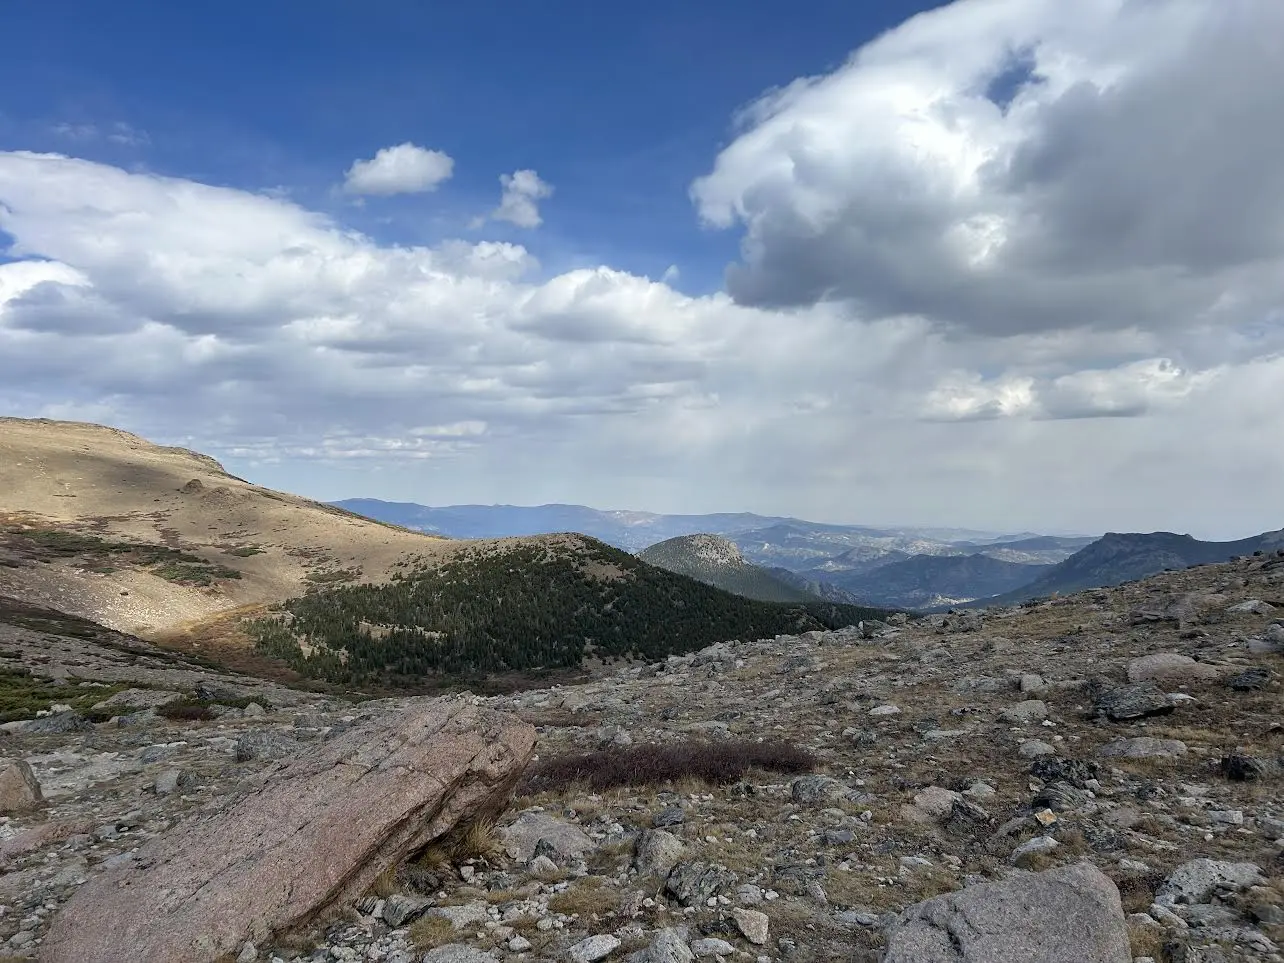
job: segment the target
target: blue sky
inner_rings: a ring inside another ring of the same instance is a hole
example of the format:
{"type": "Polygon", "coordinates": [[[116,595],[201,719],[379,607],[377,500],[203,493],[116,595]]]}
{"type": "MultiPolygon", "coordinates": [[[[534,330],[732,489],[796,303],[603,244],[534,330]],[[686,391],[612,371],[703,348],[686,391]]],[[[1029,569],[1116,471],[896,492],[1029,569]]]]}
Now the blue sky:
{"type": "Polygon", "coordinates": [[[667,512],[752,511],[846,523],[947,525],[993,530],[1170,530],[1226,539],[1280,527],[1284,365],[1284,129],[1278,122],[1284,6],[1277,0],[960,0],[932,6],[895,2],[659,3],[115,2],[9,0],[0,6],[0,414],[98,421],[211,453],[243,477],[320,498],[377,497],[430,504],[560,502],[667,512]]]}
{"type": "Polygon", "coordinates": [[[499,173],[529,167],[557,187],[536,250],[547,270],[601,263],[656,277],[678,263],[685,291],[704,292],[721,287],[723,266],[735,257],[736,237],[700,228],[686,189],[731,136],[735,111],[778,83],[835,69],[852,49],[933,4],[920,2],[853,3],[848,0],[785,2],[528,3],[481,1],[432,5],[405,0],[286,0],[201,4],[130,0],[107,4],[54,0],[13,0],[5,5],[6,56],[0,59],[0,147],[57,151],[255,191],[287,185],[292,197],[320,209],[334,207],[329,188],[354,159],[404,140],[449,153],[459,172],[445,188],[409,202],[401,197],[341,211],[345,221],[390,241],[429,243],[459,233],[477,211],[492,205],[499,173]],[[144,141],[130,144],[105,139],[122,122],[144,141]],[[95,139],[74,133],[90,125],[100,132],[95,139]]]}

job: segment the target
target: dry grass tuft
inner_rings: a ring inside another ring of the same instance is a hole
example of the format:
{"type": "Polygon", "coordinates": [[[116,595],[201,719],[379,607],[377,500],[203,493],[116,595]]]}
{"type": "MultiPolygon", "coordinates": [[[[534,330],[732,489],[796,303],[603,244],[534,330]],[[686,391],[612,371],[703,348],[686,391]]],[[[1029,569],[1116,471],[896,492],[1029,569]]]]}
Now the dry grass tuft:
{"type": "Polygon", "coordinates": [[[384,898],[390,896],[397,891],[396,866],[391,866],[386,869],[375,879],[370,888],[370,892],[377,897],[384,898]]]}
{"type": "Polygon", "coordinates": [[[450,942],[454,939],[455,929],[449,920],[440,916],[428,915],[420,918],[410,925],[408,933],[410,940],[415,947],[422,950],[428,950],[450,942]]]}
{"type": "Polygon", "coordinates": [[[809,771],[817,762],[810,752],[784,741],[758,742],[743,740],[710,741],[694,740],[670,745],[647,745],[557,756],[542,760],[526,772],[521,789],[527,794],[570,787],[582,783],[597,791],[622,786],[648,786],[692,780],[708,784],[727,784],[740,778],[751,768],[757,767],[771,772],[791,774],[809,771]]]}
{"type": "Polygon", "coordinates": [[[597,877],[587,877],[550,898],[548,906],[551,911],[568,915],[575,915],[583,919],[603,916],[619,908],[619,892],[608,887],[605,881],[597,877]]]}

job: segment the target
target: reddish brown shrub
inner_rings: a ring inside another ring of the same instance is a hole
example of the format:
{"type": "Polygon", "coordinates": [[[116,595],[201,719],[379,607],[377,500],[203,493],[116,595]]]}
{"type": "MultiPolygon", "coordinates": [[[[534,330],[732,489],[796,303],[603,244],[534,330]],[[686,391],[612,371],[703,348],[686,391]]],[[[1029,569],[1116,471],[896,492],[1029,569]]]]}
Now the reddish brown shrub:
{"type": "Polygon", "coordinates": [[[619,786],[652,786],[691,777],[715,784],[735,782],[751,767],[789,774],[808,771],[815,765],[815,758],[807,751],[784,741],[758,742],[743,740],[711,741],[699,740],[666,745],[649,745],[607,749],[595,752],[563,755],[541,760],[528,769],[523,779],[522,790],[529,793],[558,789],[582,782],[597,791],[619,786]]]}

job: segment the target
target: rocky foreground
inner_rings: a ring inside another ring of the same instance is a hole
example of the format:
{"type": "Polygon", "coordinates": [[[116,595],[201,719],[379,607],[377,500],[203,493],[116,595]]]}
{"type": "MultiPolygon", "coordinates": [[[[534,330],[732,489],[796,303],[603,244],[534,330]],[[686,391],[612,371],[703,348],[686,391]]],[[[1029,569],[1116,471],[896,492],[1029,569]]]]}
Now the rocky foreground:
{"type": "MultiPolygon", "coordinates": [[[[188,946],[177,959],[483,963],[493,961],[885,960],[894,963],[949,961],[1284,961],[1284,729],[1279,672],[1284,661],[1284,553],[1198,568],[1025,607],[715,646],[659,665],[630,667],[588,684],[487,699],[342,701],[266,687],[206,692],[216,719],[183,721],[156,710],[194,687],[186,674],[114,694],[95,712],[60,711],[0,726],[0,958],[56,960],[134,960],[112,929],[127,915],[131,945],[188,946]],[[609,760],[640,746],[758,739],[791,744],[812,754],[811,771],[788,776],[755,769],[724,785],[692,780],[601,789],[529,777],[559,755],[604,750],[609,760]],[[508,747],[492,756],[473,746],[431,778],[402,756],[404,779],[425,789],[413,799],[392,799],[396,779],[353,794],[354,777],[325,783],[325,766],[378,771],[391,737],[426,712],[449,742],[492,727],[484,743],[508,747]],[[313,780],[294,796],[334,843],[280,848],[291,834],[263,819],[249,836],[234,829],[265,795],[308,772],[313,780]],[[209,935],[209,915],[189,911],[207,890],[200,867],[215,881],[252,863],[249,884],[264,896],[236,912],[258,920],[209,935]],[[528,747],[535,726],[535,767],[492,828],[485,811],[506,801],[528,747]]],[[[65,688],[80,701],[94,684],[61,665],[65,688]]]]}

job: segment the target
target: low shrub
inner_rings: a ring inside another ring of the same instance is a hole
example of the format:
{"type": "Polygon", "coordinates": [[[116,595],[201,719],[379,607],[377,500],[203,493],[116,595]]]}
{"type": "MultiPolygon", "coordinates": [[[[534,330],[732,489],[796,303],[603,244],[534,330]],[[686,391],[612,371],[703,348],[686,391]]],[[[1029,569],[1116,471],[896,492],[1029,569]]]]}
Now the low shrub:
{"type": "Polygon", "coordinates": [[[156,710],[158,714],[167,719],[178,721],[206,721],[216,718],[216,714],[209,704],[203,701],[195,700],[181,699],[164,704],[156,710]]]}
{"type": "Polygon", "coordinates": [[[788,774],[810,771],[815,765],[815,757],[806,750],[784,741],[711,740],[693,740],[669,745],[648,745],[606,749],[595,752],[557,756],[541,760],[528,769],[523,779],[522,790],[528,793],[555,790],[582,783],[597,791],[622,786],[655,786],[692,777],[713,784],[724,784],[738,781],[751,767],[788,774]]]}

